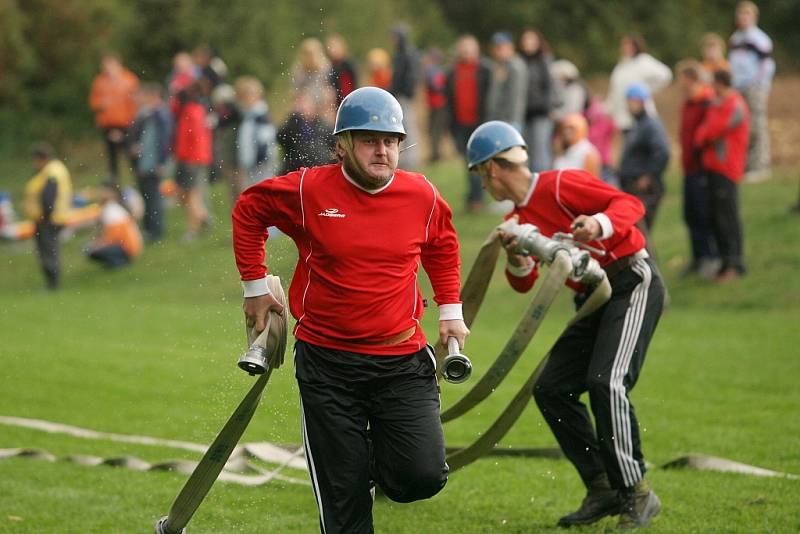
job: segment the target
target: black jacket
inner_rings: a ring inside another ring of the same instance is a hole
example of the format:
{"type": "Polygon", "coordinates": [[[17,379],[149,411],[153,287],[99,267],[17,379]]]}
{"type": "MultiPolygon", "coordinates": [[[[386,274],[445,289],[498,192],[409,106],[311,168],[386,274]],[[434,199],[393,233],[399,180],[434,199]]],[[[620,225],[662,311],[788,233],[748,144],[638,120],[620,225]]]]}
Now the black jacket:
{"type": "Polygon", "coordinates": [[[540,51],[532,55],[520,54],[527,67],[528,71],[528,86],[525,118],[529,119],[533,117],[548,115],[552,109],[554,100],[552,79],[550,74],[548,57],[540,51]]]}
{"type": "Polygon", "coordinates": [[[643,175],[648,175],[662,183],[662,176],[667,166],[670,155],[669,143],[664,129],[659,119],[649,116],[645,111],[637,117],[634,117],[634,122],[632,127],[625,135],[623,151],[620,162],[619,173],[620,179],[624,181],[635,179],[643,175]]]}
{"type": "Polygon", "coordinates": [[[396,97],[405,97],[410,99],[414,97],[417,85],[420,79],[420,66],[418,52],[410,42],[408,36],[405,32],[397,30],[395,34],[397,38],[397,47],[392,60],[392,77],[389,92],[396,97]]]}
{"type": "Polygon", "coordinates": [[[332,162],[335,142],[331,127],[320,119],[307,120],[296,112],[292,112],[277,132],[277,140],[283,151],[283,166],[279,174],[285,174],[301,168],[327,164],[332,162]]]}

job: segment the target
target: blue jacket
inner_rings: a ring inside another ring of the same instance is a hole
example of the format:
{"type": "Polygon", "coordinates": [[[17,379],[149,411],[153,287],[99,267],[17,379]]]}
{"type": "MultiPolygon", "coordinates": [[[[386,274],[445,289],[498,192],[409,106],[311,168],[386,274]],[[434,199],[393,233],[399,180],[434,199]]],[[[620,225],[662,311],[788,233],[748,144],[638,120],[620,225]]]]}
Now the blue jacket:
{"type": "Polygon", "coordinates": [[[166,163],[170,155],[174,126],[171,114],[166,105],[155,108],[144,108],[140,109],[129,132],[131,142],[139,145],[140,151],[135,161],[136,172],[141,175],[152,173],[156,171],[157,167],[162,166],[166,163]]]}

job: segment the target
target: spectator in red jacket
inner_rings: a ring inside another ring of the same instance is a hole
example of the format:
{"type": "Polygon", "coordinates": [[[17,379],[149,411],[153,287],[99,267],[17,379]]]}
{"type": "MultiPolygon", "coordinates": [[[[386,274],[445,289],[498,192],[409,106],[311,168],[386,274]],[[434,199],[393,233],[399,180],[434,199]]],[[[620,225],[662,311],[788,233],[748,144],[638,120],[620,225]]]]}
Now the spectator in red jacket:
{"type": "MultiPolygon", "coordinates": [[[[450,129],[453,141],[458,152],[463,156],[465,155],[467,142],[474,129],[486,119],[486,97],[488,92],[492,74],[490,65],[487,60],[481,57],[480,46],[476,38],[469,34],[461,37],[456,44],[456,59],[447,76],[447,101],[450,114],[450,129]]],[[[467,212],[479,212],[482,206],[483,192],[478,174],[468,170],[467,212]]]]}
{"type": "Polygon", "coordinates": [[[340,104],[343,98],[352,92],[357,86],[357,73],[352,60],[350,59],[346,42],[342,36],[338,34],[333,34],[326,41],[327,54],[331,64],[329,75],[329,81],[336,92],[336,105],[340,104]]]}
{"type": "Polygon", "coordinates": [[[442,59],[442,52],[437,48],[430,48],[422,58],[424,73],[426,93],[426,101],[428,109],[428,133],[431,146],[431,152],[430,161],[435,162],[440,159],[440,147],[442,138],[445,133],[448,121],[447,98],[447,76],[441,65],[442,59]]]}
{"type": "Polygon", "coordinates": [[[676,67],[677,79],[684,98],[681,110],[680,132],[681,162],[684,177],[683,200],[683,217],[689,231],[691,250],[691,261],[684,274],[698,274],[707,279],[715,276],[719,266],[716,242],[712,231],[708,200],[708,179],[701,169],[700,152],[694,144],[695,133],[702,122],[714,97],[713,87],[703,82],[703,67],[695,59],[688,59],[680,62],[676,67]]]}
{"type": "Polygon", "coordinates": [[[748,108],[741,95],[731,87],[731,75],[729,71],[722,70],[714,73],[714,91],[717,98],[707,111],[704,120],[695,133],[695,145],[702,151],[701,160],[702,169],[708,175],[710,208],[714,234],[718,244],[722,265],[715,279],[718,283],[726,283],[746,273],[742,255],[742,228],[739,209],[738,184],[744,173],[747,156],[750,117],[748,108]]]}
{"type": "Polygon", "coordinates": [[[190,241],[196,238],[200,229],[206,229],[210,223],[210,219],[203,195],[206,181],[208,167],[212,161],[212,134],[207,122],[207,109],[200,103],[201,89],[197,83],[193,83],[177,94],[177,114],[174,151],[177,164],[176,181],[179,188],[179,199],[187,213],[187,228],[182,241],[190,241]]]}

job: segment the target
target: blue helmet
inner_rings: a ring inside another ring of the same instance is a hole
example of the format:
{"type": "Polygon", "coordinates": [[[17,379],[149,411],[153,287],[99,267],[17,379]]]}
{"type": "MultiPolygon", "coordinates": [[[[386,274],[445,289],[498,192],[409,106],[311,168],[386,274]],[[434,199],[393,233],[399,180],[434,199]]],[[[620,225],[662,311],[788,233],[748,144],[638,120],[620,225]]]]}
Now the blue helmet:
{"type": "Polygon", "coordinates": [[[404,139],[406,134],[403,124],[403,113],[400,104],[388,91],[375,87],[363,87],[353,91],[344,98],[338,109],[334,130],[335,135],[345,131],[358,130],[393,133],[399,134],[404,139]]]}
{"type": "Polygon", "coordinates": [[[500,121],[489,121],[476,128],[467,142],[467,153],[468,165],[470,169],[489,160],[498,154],[516,146],[520,146],[527,149],[526,142],[518,131],[508,123],[500,121]]]}
{"type": "Polygon", "coordinates": [[[645,101],[650,98],[650,91],[647,85],[640,83],[636,83],[629,85],[626,89],[625,95],[626,99],[645,101]]]}

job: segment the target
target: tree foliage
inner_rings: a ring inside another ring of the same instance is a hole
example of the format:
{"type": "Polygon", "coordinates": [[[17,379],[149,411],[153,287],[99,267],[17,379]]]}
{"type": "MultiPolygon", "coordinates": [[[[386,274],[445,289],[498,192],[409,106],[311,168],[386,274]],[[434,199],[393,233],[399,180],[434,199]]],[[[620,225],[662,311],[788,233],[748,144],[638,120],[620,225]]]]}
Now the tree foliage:
{"type": "MultiPolygon", "coordinates": [[[[448,24],[457,31],[473,33],[486,43],[493,32],[503,29],[517,33],[524,27],[531,26],[541,30],[558,56],[570,59],[586,74],[608,73],[617,60],[619,39],[633,30],[645,37],[653,53],[668,64],[672,64],[685,57],[699,57],[699,41],[706,32],[715,32],[726,38],[734,31],[734,13],[738,0],[675,0],[668,2],[654,2],[650,0],[560,0],[556,2],[533,2],[529,0],[505,0],[501,2],[486,2],[482,0],[438,0],[448,24]]],[[[800,32],[795,31],[796,21],[800,19],[800,3],[795,0],[767,0],[758,2],[761,14],[760,25],[774,40],[778,65],[783,70],[796,70],[800,64],[794,51],[800,47],[800,32]]]]}
{"type": "MultiPolygon", "coordinates": [[[[645,34],[655,54],[670,64],[682,57],[697,54],[697,42],[706,31],[715,31],[726,37],[732,31],[735,0],[676,0],[668,3],[649,0],[562,0],[556,2],[461,0],[402,0],[367,3],[362,0],[269,0],[19,0],[0,0],[0,119],[4,126],[0,132],[7,141],[26,125],[29,133],[56,135],[91,128],[92,120],[85,102],[101,51],[111,49],[120,53],[127,65],[142,79],[163,80],[171,68],[172,55],[207,42],[218,49],[234,75],[247,73],[258,76],[269,88],[285,88],[298,43],[307,36],[323,37],[335,31],[346,36],[354,56],[361,59],[374,46],[390,47],[389,29],[400,20],[411,24],[418,45],[447,47],[459,32],[472,32],[485,42],[498,29],[517,31],[527,25],[540,27],[558,55],[573,60],[585,73],[607,73],[616,61],[619,37],[632,29],[645,34]]],[[[798,0],[761,1],[762,25],[775,40],[779,69],[796,68],[798,59],[787,52],[800,48],[800,33],[793,27],[800,16],[798,0]]]]}

